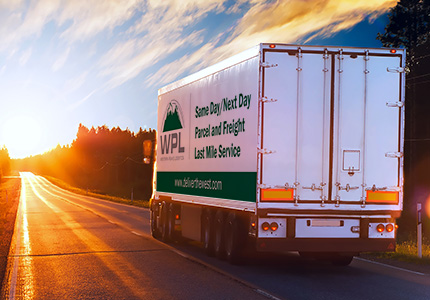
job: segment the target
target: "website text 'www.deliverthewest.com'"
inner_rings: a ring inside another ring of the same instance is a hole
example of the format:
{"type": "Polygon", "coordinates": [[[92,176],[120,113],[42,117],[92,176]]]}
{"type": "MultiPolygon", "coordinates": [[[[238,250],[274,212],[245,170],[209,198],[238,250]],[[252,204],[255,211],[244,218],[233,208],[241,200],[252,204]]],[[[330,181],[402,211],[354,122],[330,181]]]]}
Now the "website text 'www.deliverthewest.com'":
{"type": "Polygon", "coordinates": [[[175,187],[190,188],[206,190],[222,190],[222,181],[218,181],[209,179],[201,180],[197,178],[193,179],[189,178],[191,177],[185,177],[187,178],[179,179],[175,179],[175,187]]]}

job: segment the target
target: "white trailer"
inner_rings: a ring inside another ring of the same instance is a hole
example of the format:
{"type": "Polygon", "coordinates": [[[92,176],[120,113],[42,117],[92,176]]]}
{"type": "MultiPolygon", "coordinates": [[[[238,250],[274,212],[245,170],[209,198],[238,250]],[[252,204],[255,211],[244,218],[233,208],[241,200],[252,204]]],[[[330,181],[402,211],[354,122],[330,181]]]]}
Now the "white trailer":
{"type": "Polygon", "coordinates": [[[366,251],[395,251],[396,219],[401,215],[403,199],[403,167],[405,56],[404,50],[337,47],[303,46],[280,44],[261,44],[253,48],[160,89],[158,99],[158,123],[156,161],[153,196],[151,200],[151,226],[153,235],[167,241],[180,236],[203,242],[206,253],[228,258],[232,263],[240,258],[244,249],[251,248],[261,251],[298,251],[303,254],[326,257],[339,264],[349,264],[353,256],[366,251]]]}

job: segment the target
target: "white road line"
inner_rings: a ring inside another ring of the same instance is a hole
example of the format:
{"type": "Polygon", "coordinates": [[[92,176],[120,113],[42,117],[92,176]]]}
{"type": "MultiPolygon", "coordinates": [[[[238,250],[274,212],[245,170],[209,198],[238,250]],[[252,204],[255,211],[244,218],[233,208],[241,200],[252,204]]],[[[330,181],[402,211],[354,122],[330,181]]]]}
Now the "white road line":
{"type": "Polygon", "coordinates": [[[422,276],[426,276],[427,274],[406,269],[390,265],[374,261],[361,258],[357,257],[354,257],[354,259],[371,263],[387,267],[394,269],[403,271],[422,276]]]}
{"type": "Polygon", "coordinates": [[[242,284],[253,290],[261,295],[273,300],[281,300],[281,299],[257,287],[253,284],[247,281],[233,275],[209,263],[207,263],[200,259],[193,256],[191,256],[173,247],[158,240],[154,239],[154,240],[168,248],[175,253],[184,258],[204,266],[218,273],[242,284]]]}
{"type": "Polygon", "coordinates": [[[281,299],[266,292],[260,289],[256,289],[255,291],[260,294],[268,298],[275,300],[281,300],[281,299]]]}
{"type": "Polygon", "coordinates": [[[174,249],[176,248],[171,248],[172,251],[184,258],[185,258],[189,259],[190,257],[186,254],[181,251],[174,249]]]}
{"type": "Polygon", "coordinates": [[[133,231],[130,232],[132,233],[139,236],[143,236],[143,235],[137,232],[133,231]]]}
{"type": "Polygon", "coordinates": [[[23,214],[22,210],[22,206],[26,196],[26,188],[23,176],[21,180],[21,191],[18,211],[16,216],[17,220],[15,226],[14,234],[16,238],[15,241],[16,242],[15,249],[15,256],[12,263],[12,271],[10,284],[9,297],[10,300],[15,299],[18,273],[19,262],[20,258],[19,257],[20,251],[21,229],[23,220],[22,219],[23,214]]]}

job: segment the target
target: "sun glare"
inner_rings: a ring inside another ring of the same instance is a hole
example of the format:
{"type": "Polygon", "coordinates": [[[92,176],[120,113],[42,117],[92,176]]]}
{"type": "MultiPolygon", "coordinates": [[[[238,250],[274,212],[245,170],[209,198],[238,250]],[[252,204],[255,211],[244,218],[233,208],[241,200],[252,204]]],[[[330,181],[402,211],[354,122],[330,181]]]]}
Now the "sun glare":
{"type": "Polygon", "coordinates": [[[11,158],[21,158],[32,155],[37,154],[41,144],[42,133],[39,122],[33,117],[25,115],[20,115],[18,116],[14,116],[7,120],[3,128],[3,135],[4,139],[2,142],[8,150],[11,158]]]}
{"type": "Polygon", "coordinates": [[[427,215],[430,219],[430,196],[428,198],[427,196],[427,200],[426,203],[423,204],[424,206],[423,210],[424,208],[425,210],[427,215]]]}

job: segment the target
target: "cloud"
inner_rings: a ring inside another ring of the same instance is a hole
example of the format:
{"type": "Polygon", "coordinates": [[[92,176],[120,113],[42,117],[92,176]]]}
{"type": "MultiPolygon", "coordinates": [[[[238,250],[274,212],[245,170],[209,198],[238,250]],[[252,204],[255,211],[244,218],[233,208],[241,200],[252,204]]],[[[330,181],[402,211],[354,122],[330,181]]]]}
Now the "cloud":
{"type": "Polygon", "coordinates": [[[321,34],[332,35],[342,30],[349,28],[362,21],[368,16],[373,14],[386,12],[390,7],[396,4],[396,0],[310,0],[300,1],[291,0],[287,1],[278,1],[275,3],[267,3],[261,2],[252,7],[244,16],[236,28],[229,43],[238,44],[238,41],[242,42],[247,39],[252,40],[259,40],[263,42],[293,42],[299,38],[315,31],[321,31],[321,34]]]}
{"type": "Polygon", "coordinates": [[[88,0],[84,1],[66,1],[57,20],[60,25],[64,24],[71,20],[72,24],[60,35],[69,42],[86,40],[93,37],[104,30],[113,30],[114,28],[123,24],[131,18],[141,5],[141,1],[135,0],[123,0],[119,1],[113,0],[88,0]]]}
{"type": "Polygon", "coordinates": [[[135,77],[147,68],[151,67],[155,64],[175,51],[189,45],[199,44],[201,37],[201,32],[197,31],[185,37],[168,40],[147,41],[147,38],[140,38],[119,43],[101,58],[99,63],[101,76],[111,77],[106,88],[114,88],[135,77]]]}
{"type": "Polygon", "coordinates": [[[62,68],[65,63],[66,62],[70,52],[70,48],[71,47],[67,48],[65,52],[59,57],[58,58],[54,63],[52,66],[52,70],[55,72],[62,68]]]}
{"type": "Polygon", "coordinates": [[[12,1],[8,0],[0,0],[0,9],[12,9],[21,6],[24,1],[25,0],[16,0],[12,1]]]}
{"type": "Polygon", "coordinates": [[[30,1],[28,5],[23,1],[10,1],[0,0],[0,17],[2,17],[2,23],[0,27],[0,38],[2,42],[0,46],[0,50],[9,49],[18,45],[23,41],[29,38],[39,37],[46,25],[52,21],[60,27],[65,26],[60,36],[68,43],[72,43],[89,39],[106,30],[112,31],[115,27],[120,25],[129,20],[138,9],[141,1],[137,0],[88,0],[84,1],[62,0],[36,0],[30,1]]]}
{"type": "Polygon", "coordinates": [[[203,42],[204,30],[194,30],[187,34],[183,32],[190,26],[193,26],[209,12],[221,12],[225,10],[224,4],[226,0],[171,0],[169,1],[149,1],[142,8],[143,13],[140,19],[132,26],[127,30],[127,34],[133,37],[131,39],[120,41],[101,58],[99,62],[100,70],[99,76],[106,76],[111,77],[106,88],[114,88],[135,77],[148,68],[177,51],[184,48],[199,45],[203,42]]]}
{"type": "Polygon", "coordinates": [[[22,66],[24,66],[28,61],[32,54],[32,49],[30,48],[26,50],[25,50],[21,56],[19,60],[19,64],[22,66]]]}
{"type": "Polygon", "coordinates": [[[163,66],[158,71],[147,78],[146,83],[149,86],[155,86],[159,88],[165,83],[172,82],[184,73],[188,71],[196,71],[200,69],[199,67],[203,67],[206,65],[202,65],[204,60],[208,55],[208,54],[215,50],[215,46],[211,43],[207,43],[194,53],[190,55],[186,55],[177,60],[163,66]]]}
{"type": "Polygon", "coordinates": [[[67,107],[67,111],[71,111],[75,110],[75,109],[83,104],[91,98],[95,93],[99,92],[100,89],[97,88],[93,90],[84,97],[80,99],[80,100],[73,103],[67,107]]]}
{"type": "MultiPolygon", "coordinates": [[[[115,88],[157,66],[158,70],[147,76],[145,83],[151,87],[159,87],[178,78],[229,57],[262,42],[274,42],[293,43],[304,40],[308,42],[317,37],[328,37],[342,30],[348,29],[366,18],[374,18],[396,4],[397,0],[240,0],[232,2],[227,0],[88,0],[84,1],[62,0],[44,0],[12,1],[0,0],[0,16],[2,20],[0,27],[0,51],[8,51],[10,56],[21,52],[20,63],[25,64],[33,53],[23,47],[29,40],[40,38],[49,24],[54,28],[50,43],[65,46],[66,50],[50,62],[51,70],[55,72],[61,69],[73,51],[78,51],[83,43],[91,44],[91,53],[85,53],[87,70],[66,83],[67,90],[75,90],[82,86],[85,79],[96,77],[99,87],[92,87],[92,91],[115,88]],[[209,36],[204,17],[230,13],[237,19],[228,29],[214,37],[209,36]],[[93,59],[87,58],[93,54],[93,59]]],[[[83,102],[94,94],[90,92],[83,102]]]]}
{"type": "Polygon", "coordinates": [[[2,46],[0,46],[0,50],[15,47],[22,41],[31,36],[39,36],[41,33],[43,28],[48,21],[52,19],[59,6],[60,2],[59,0],[42,0],[38,1],[31,1],[28,8],[26,7],[24,2],[18,2],[13,5],[7,6],[2,9],[2,16],[7,15],[2,19],[2,23],[0,31],[0,39],[2,39],[2,46]]]}
{"type": "Polygon", "coordinates": [[[70,93],[79,89],[87,80],[88,74],[89,76],[89,70],[85,71],[81,74],[76,77],[70,79],[66,81],[64,88],[64,90],[66,93],[70,93]]]}
{"type": "Polygon", "coordinates": [[[298,0],[272,1],[252,0],[250,8],[239,21],[228,39],[221,45],[216,47],[210,42],[193,53],[185,57],[164,66],[158,71],[147,78],[147,84],[160,86],[173,80],[182,74],[194,70],[196,65],[204,67],[229,57],[263,42],[297,43],[297,41],[311,34],[312,36],[308,41],[317,37],[329,37],[341,31],[352,27],[369,16],[374,17],[388,11],[388,9],[396,4],[396,0],[298,0]]]}

